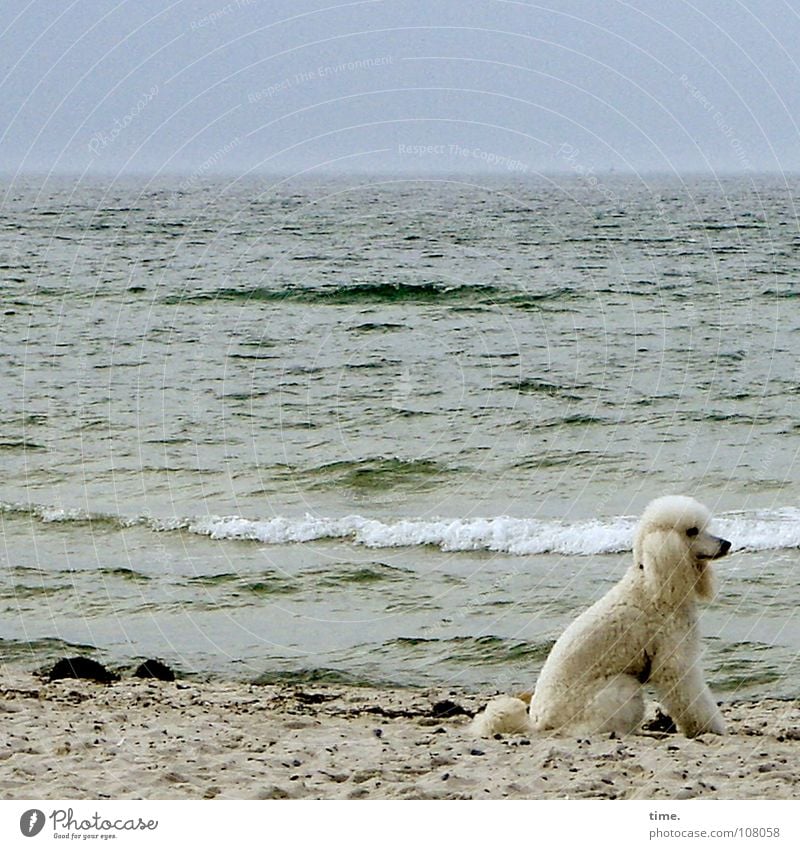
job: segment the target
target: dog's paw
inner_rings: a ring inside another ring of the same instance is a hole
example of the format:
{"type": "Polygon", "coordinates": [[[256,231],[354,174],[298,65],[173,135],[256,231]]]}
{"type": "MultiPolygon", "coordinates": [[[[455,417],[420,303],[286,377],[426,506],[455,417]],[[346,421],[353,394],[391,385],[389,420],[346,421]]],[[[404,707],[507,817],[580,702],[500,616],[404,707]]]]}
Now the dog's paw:
{"type": "Polygon", "coordinates": [[[531,734],[532,727],[528,713],[528,705],[523,699],[507,696],[501,696],[489,702],[485,710],[475,716],[470,726],[470,731],[474,736],[490,737],[496,734],[531,734]]]}
{"type": "Polygon", "coordinates": [[[679,723],[679,728],[686,738],[693,738],[705,734],[726,735],[726,726],[724,721],[720,715],[701,722],[683,723],[679,723]]]}

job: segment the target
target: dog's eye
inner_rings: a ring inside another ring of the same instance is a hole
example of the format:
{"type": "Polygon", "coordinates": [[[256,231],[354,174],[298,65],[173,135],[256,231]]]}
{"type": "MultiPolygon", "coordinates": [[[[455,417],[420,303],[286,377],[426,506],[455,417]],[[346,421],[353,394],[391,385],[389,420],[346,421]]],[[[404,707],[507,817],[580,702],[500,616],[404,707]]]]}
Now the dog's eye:
{"type": "Polygon", "coordinates": [[[692,527],[687,530],[686,533],[687,536],[692,537],[696,536],[699,532],[699,529],[696,527],[692,527]]]}

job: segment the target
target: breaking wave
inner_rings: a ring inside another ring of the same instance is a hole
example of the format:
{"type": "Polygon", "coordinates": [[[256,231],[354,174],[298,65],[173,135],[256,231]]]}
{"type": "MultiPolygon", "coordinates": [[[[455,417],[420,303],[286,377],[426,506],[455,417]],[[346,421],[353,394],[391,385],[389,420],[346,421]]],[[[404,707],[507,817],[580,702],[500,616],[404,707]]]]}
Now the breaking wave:
{"type": "MultiPolygon", "coordinates": [[[[551,553],[582,556],[617,553],[631,549],[637,517],[625,516],[589,521],[565,522],[503,516],[484,518],[409,518],[386,521],[355,515],[336,518],[307,514],[301,517],[276,516],[264,519],[251,519],[238,516],[201,516],[188,518],[126,517],[41,506],[0,503],[0,514],[26,515],[43,523],[97,524],[119,529],[141,526],[156,532],[187,532],[217,540],[252,541],[267,545],[300,544],[325,540],[342,540],[373,549],[425,546],[437,547],[443,551],[486,551],[520,555],[533,555],[551,553]]],[[[715,519],[714,530],[733,542],[733,550],[757,551],[800,548],[800,509],[787,507],[774,510],[723,513],[715,519]]]]}

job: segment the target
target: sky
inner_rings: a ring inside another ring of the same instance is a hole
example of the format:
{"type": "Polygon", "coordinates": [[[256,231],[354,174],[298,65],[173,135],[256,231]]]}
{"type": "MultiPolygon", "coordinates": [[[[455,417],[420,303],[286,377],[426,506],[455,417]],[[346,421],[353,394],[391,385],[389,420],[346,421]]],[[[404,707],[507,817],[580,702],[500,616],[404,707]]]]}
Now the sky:
{"type": "Polygon", "coordinates": [[[630,0],[553,0],[541,3],[498,0],[374,0],[340,3],[311,0],[108,0],[4,0],[0,32],[0,172],[90,175],[298,173],[495,173],[501,175],[614,172],[790,172],[800,170],[800,2],[796,0],[630,0]]]}

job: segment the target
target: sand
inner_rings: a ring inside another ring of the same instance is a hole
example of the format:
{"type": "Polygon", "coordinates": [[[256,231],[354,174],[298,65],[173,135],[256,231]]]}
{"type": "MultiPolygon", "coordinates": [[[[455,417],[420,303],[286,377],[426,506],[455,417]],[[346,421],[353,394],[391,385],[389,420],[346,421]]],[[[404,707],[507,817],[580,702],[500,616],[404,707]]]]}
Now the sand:
{"type": "Polygon", "coordinates": [[[241,683],[180,681],[171,683],[131,679],[108,685],[72,680],[48,683],[19,667],[0,670],[0,799],[566,799],[790,799],[800,797],[800,701],[732,702],[722,708],[730,729],[727,736],[704,735],[691,741],[677,734],[649,733],[619,739],[559,737],[476,739],[468,734],[469,716],[436,716],[433,706],[445,699],[473,713],[487,698],[452,690],[391,690],[322,685],[256,686],[241,683]]]}

